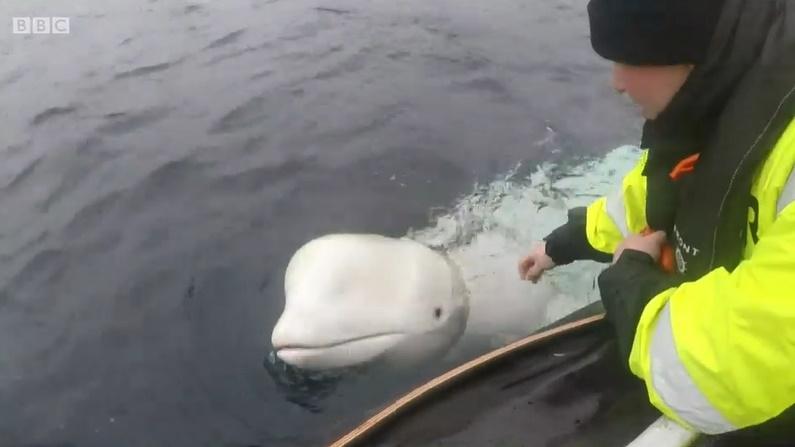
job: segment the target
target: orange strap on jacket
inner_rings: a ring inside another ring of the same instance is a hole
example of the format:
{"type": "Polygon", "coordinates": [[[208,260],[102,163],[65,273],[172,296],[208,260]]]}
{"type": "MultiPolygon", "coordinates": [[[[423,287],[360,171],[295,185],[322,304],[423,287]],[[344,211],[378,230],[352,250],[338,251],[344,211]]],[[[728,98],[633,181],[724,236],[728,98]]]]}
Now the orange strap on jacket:
{"type": "Polygon", "coordinates": [[[693,171],[698,160],[700,155],[698,152],[682,160],[673,168],[669,174],[670,178],[675,181],[679,179],[684,175],[693,171]]]}
{"type": "MultiPolygon", "coordinates": [[[[699,159],[700,154],[696,153],[682,160],[673,168],[669,174],[670,178],[675,181],[694,170],[696,164],[699,159]]],[[[661,268],[668,273],[673,273],[676,268],[674,253],[673,249],[669,244],[665,244],[661,249],[660,258],[658,262],[661,268]]],[[[640,233],[645,236],[655,232],[649,227],[647,227],[640,233]]]]}

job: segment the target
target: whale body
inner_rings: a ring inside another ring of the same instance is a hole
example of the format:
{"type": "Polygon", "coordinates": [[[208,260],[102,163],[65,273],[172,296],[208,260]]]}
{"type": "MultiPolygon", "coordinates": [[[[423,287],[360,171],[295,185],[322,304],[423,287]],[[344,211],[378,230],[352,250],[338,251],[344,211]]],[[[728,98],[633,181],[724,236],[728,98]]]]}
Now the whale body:
{"type": "Polygon", "coordinates": [[[394,238],[372,234],[329,234],[312,240],[300,247],[291,258],[285,271],[285,303],[284,310],[272,332],[271,341],[277,356],[286,363],[307,370],[323,370],[363,364],[378,359],[404,368],[443,357],[466,340],[489,338],[496,346],[518,339],[549,321],[549,303],[562,297],[554,287],[542,282],[534,284],[518,280],[513,256],[483,257],[483,250],[471,249],[478,244],[509,251],[509,244],[485,233],[470,244],[469,250],[456,253],[444,253],[407,238],[394,238]]]}

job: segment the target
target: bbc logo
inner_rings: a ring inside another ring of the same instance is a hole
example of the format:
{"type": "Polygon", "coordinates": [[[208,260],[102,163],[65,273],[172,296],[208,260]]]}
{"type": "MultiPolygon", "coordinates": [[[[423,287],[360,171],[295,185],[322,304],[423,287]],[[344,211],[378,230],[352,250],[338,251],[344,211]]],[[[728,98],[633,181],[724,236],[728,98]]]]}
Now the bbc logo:
{"type": "Polygon", "coordinates": [[[70,18],[66,17],[12,17],[12,32],[15,34],[70,34],[70,18]]]}

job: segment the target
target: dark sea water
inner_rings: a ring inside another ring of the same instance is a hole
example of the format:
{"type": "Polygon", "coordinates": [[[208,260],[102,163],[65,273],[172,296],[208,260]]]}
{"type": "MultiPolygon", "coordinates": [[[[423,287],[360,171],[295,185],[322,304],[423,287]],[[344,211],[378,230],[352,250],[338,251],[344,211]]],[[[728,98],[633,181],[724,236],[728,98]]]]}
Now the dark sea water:
{"type": "Polygon", "coordinates": [[[450,206],[456,198],[518,164],[596,156],[637,139],[639,121],[609,87],[609,66],[590,50],[584,0],[399,1],[330,0],[104,1],[0,0],[0,446],[315,446],[331,440],[377,408],[387,398],[407,390],[413,382],[356,375],[315,396],[316,388],[292,390],[277,382],[263,367],[272,328],[283,307],[282,276],[291,253],[310,238],[329,232],[371,232],[397,236],[428,224],[429,209],[450,206]],[[10,24],[13,16],[62,16],[71,18],[71,35],[13,35],[10,24]],[[289,393],[304,393],[314,406],[296,404],[289,393]]]}

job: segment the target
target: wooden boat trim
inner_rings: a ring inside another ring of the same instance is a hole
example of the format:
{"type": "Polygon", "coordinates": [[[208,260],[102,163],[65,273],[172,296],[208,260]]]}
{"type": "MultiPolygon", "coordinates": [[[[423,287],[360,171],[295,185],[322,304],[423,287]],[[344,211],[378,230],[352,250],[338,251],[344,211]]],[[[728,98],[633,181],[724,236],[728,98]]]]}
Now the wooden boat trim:
{"type": "Polygon", "coordinates": [[[603,313],[561,325],[539,333],[533,334],[487,353],[463,364],[429,381],[406,394],[373,416],[356,428],[330,445],[329,447],[349,447],[362,440],[403,411],[420,402],[434,392],[463,378],[488,364],[559,335],[588,328],[604,320],[605,316],[603,313]]]}

